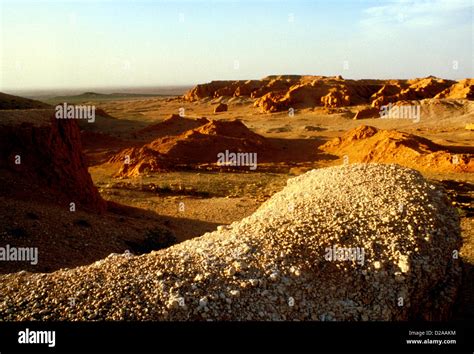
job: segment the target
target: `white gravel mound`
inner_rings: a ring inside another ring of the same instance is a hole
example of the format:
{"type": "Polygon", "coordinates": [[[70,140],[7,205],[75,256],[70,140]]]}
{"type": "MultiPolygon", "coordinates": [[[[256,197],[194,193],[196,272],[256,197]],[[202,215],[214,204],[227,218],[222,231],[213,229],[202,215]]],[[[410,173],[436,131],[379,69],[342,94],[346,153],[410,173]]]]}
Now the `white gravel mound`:
{"type": "Polygon", "coordinates": [[[266,202],[251,216],[216,231],[157,252],[140,256],[112,255],[91,265],[47,274],[16,273],[0,277],[0,318],[7,320],[133,320],[371,320],[444,319],[448,317],[461,277],[460,259],[456,258],[461,242],[458,215],[442,191],[429,183],[418,172],[396,165],[355,164],[311,171],[288,181],[288,185],[266,202]]]}

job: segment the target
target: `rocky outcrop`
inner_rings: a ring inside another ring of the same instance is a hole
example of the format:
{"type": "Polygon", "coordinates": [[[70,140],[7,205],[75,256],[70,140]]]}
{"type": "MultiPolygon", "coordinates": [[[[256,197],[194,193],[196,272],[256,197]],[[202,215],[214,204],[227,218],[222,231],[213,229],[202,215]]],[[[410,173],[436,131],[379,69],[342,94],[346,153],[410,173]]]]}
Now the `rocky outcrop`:
{"type": "MultiPolygon", "coordinates": [[[[103,212],[106,208],[106,203],[100,196],[87,169],[81,147],[81,135],[76,121],[72,119],[54,119],[54,110],[21,110],[11,111],[5,110],[0,112],[0,170],[15,179],[15,183],[21,183],[25,186],[32,185],[36,186],[36,191],[31,190],[27,197],[31,199],[40,198],[44,195],[58,203],[69,207],[70,203],[74,202],[77,209],[85,209],[97,212],[103,212]]],[[[20,191],[12,190],[8,192],[13,194],[20,191]]]]}
{"type": "Polygon", "coordinates": [[[262,82],[259,80],[248,80],[238,85],[233,94],[235,97],[246,96],[251,97],[252,93],[259,89],[261,86],[262,88],[262,82]]]}
{"type": "Polygon", "coordinates": [[[319,106],[323,106],[327,108],[335,108],[348,106],[354,104],[366,103],[376,87],[376,85],[368,84],[364,83],[360,85],[356,85],[348,82],[343,83],[339,80],[332,78],[319,78],[307,82],[296,84],[290,87],[287,92],[279,91],[275,93],[270,93],[261,98],[253,103],[257,107],[261,107],[263,112],[275,112],[289,109],[290,108],[303,108],[319,106]]]}
{"type": "Polygon", "coordinates": [[[372,107],[379,108],[383,105],[387,104],[390,102],[388,98],[389,97],[393,97],[401,92],[402,88],[400,84],[386,84],[381,87],[378,91],[371,96],[372,103],[371,101],[371,103],[372,107]]]}
{"type": "Polygon", "coordinates": [[[467,150],[465,153],[459,152],[450,152],[448,147],[443,146],[436,144],[429,140],[418,136],[393,130],[384,130],[369,126],[363,125],[345,133],[342,137],[338,137],[326,143],[319,148],[323,151],[341,156],[346,155],[350,162],[364,162],[395,163],[420,170],[460,172],[474,172],[474,158],[467,150]]]}
{"type": "Polygon", "coordinates": [[[270,113],[285,110],[289,108],[289,104],[283,99],[285,95],[281,92],[274,92],[272,91],[267,93],[255,101],[254,104],[255,107],[261,107],[264,112],[268,112],[270,113]]]}
{"type": "Polygon", "coordinates": [[[325,106],[323,107],[331,108],[335,108],[340,107],[347,106],[351,105],[351,102],[349,92],[345,89],[331,89],[330,92],[321,98],[321,103],[325,106]]]}
{"type": "Polygon", "coordinates": [[[436,95],[435,98],[465,99],[474,100],[474,79],[465,79],[459,81],[436,95]]]}
{"type": "Polygon", "coordinates": [[[407,80],[406,82],[400,82],[396,84],[386,85],[380,90],[372,96],[372,100],[371,105],[378,108],[389,103],[395,103],[399,101],[406,100],[404,101],[419,100],[429,98],[435,98],[438,94],[442,92],[447,88],[454,84],[454,81],[441,79],[431,76],[426,78],[420,79],[407,80]]]}
{"type": "Polygon", "coordinates": [[[283,75],[279,76],[269,76],[261,80],[239,81],[227,82],[225,87],[220,86],[225,84],[221,82],[213,82],[197,86],[186,94],[184,98],[191,101],[206,97],[216,98],[220,95],[235,96],[247,95],[256,100],[253,106],[261,108],[263,112],[275,112],[282,111],[292,108],[301,108],[319,106],[324,106],[328,108],[336,108],[354,104],[367,103],[371,95],[379,89],[381,85],[378,80],[361,80],[357,82],[353,80],[345,80],[341,77],[308,76],[290,75],[283,75]]]}
{"type": "Polygon", "coordinates": [[[222,103],[220,103],[215,107],[214,112],[214,113],[225,112],[229,109],[228,108],[227,104],[225,104],[221,102],[222,103]]]}
{"type": "Polygon", "coordinates": [[[265,78],[261,80],[261,86],[257,89],[251,93],[251,98],[259,98],[271,92],[276,93],[281,92],[283,93],[289,90],[293,85],[298,84],[302,77],[300,76],[295,76],[287,75],[285,76],[270,76],[265,78]]]}
{"type": "Polygon", "coordinates": [[[460,284],[462,271],[460,260],[452,254],[461,247],[459,216],[441,188],[426,181],[419,172],[394,165],[356,164],[315,170],[289,180],[286,187],[266,202],[252,215],[240,221],[169,248],[137,257],[132,255],[112,255],[91,265],[70,270],[62,270],[49,274],[13,274],[0,276],[0,318],[7,321],[20,320],[219,320],[280,321],[285,320],[336,321],[377,321],[448,320],[460,284]],[[76,306],[70,306],[69,298],[76,298],[76,306]],[[43,294],[40,301],[35,301],[36,294],[43,294]],[[79,294],[77,289],[86,289],[79,294]]]}
{"type": "Polygon", "coordinates": [[[358,110],[357,112],[354,116],[353,119],[355,120],[364,119],[375,118],[379,118],[380,116],[380,109],[375,107],[368,107],[358,110]]]}
{"type": "Polygon", "coordinates": [[[221,89],[231,91],[227,88],[230,87],[235,83],[232,81],[213,81],[205,84],[200,84],[195,87],[189,91],[184,95],[184,99],[191,101],[199,100],[205,98],[215,98],[223,95],[215,92],[221,89]]]}
{"type": "Polygon", "coordinates": [[[430,76],[425,78],[409,80],[346,80],[339,76],[334,77],[287,75],[265,77],[261,80],[235,81],[215,81],[197,86],[184,95],[184,99],[191,101],[207,98],[247,96],[254,100],[254,106],[260,108],[262,112],[269,113],[284,111],[290,108],[309,108],[319,106],[323,106],[329,109],[354,105],[369,105],[378,108],[389,103],[395,103],[402,100],[409,101],[452,96],[472,99],[472,84],[469,80],[462,80],[455,87],[451,87],[455,82],[430,76]]]}
{"type": "Polygon", "coordinates": [[[177,114],[173,114],[161,122],[147,126],[139,131],[138,130],[138,134],[142,136],[152,136],[155,138],[176,135],[182,134],[186,131],[196,128],[209,122],[209,120],[204,117],[197,119],[183,117],[177,114]]]}
{"type": "MultiPolygon", "coordinates": [[[[259,159],[272,151],[272,147],[264,137],[253,132],[249,129],[239,120],[226,121],[222,120],[209,120],[201,118],[195,122],[201,124],[197,127],[190,129],[178,135],[166,136],[156,139],[149,143],[137,148],[130,148],[123,150],[111,158],[109,162],[121,164],[117,176],[136,176],[148,172],[197,167],[202,164],[210,164],[216,169],[221,168],[217,166],[218,154],[227,151],[235,153],[257,153],[259,159]]],[[[248,170],[249,166],[235,166],[236,169],[244,168],[248,170]]]]}

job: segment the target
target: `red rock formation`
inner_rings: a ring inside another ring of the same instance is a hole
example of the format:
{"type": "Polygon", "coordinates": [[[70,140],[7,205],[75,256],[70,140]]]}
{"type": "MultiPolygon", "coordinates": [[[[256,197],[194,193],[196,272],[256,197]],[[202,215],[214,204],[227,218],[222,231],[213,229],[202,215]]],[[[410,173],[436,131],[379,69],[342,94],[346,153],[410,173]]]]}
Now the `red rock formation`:
{"type": "Polygon", "coordinates": [[[270,76],[265,78],[261,80],[261,86],[257,89],[252,92],[250,96],[252,98],[259,98],[271,92],[285,92],[289,90],[289,88],[298,82],[298,78],[290,76],[288,77],[274,76],[270,76]]]}
{"type": "Polygon", "coordinates": [[[258,80],[250,80],[246,81],[237,87],[233,95],[237,97],[242,96],[248,96],[250,97],[253,92],[259,89],[262,85],[262,81],[258,80]]]}
{"type": "MultiPolygon", "coordinates": [[[[104,212],[106,208],[106,203],[100,196],[88,172],[82,152],[80,131],[76,121],[71,119],[55,119],[53,110],[41,110],[41,112],[30,110],[20,111],[0,111],[0,170],[26,185],[33,184],[38,187],[37,194],[29,193],[28,198],[33,199],[42,195],[47,195],[57,203],[67,206],[73,201],[76,205],[76,209],[82,208],[98,212],[104,212]],[[22,162],[16,165],[15,160],[18,155],[22,162]]],[[[14,194],[18,191],[11,190],[10,194],[14,194]]]]}
{"type": "Polygon", "coordinates": [[[429,76],[429,77],[421,79],[410,80],[407,82],[411,83],[409,87],[401,91],[398,96],[398,100],[415,100],[435,97],[436,95],[455,83],[454,81],[441,79],[429,76]]]}
{"type": "Polygon", "coordinates": [[[184,99],[191,101],[194,101],[209,97],[213,98],[216,97],[215,92],[220,89],[225,88],[233,84],[233,81],[214,81],[204,84],[200,84],[195,87],[189,91],[184,95],[184,99]]]}
{"type": "Polygon", "coordinates": [[[353,118],[355,120],[361,119],[376,118],[380,117],[380,109],[375,107],[366,107],[368,108],[364,108],[358,111],[353,118]]]}
{"type": "Polygon", "coordinates": [[[202,125],[194,130],[205,135],[221,136],[234,137],[232,138],[244,139],[248,141],[256,142],[258,144],[262,144],[266,142],[266,139],[262,136],[253,132],[240,120],[235,119],[227,121],[221,120],[211,120],[206,124],[202,125]]]}
{"type": "Polygon", "coordinates": [[[320,147],[321,150],[341,156],[348,155],[350,163],[360,162],[395,163],[420,170],[462,172],[474,172],[474,160],[471,154],[467,153],[451,153],[448,147],[438,145],[427,139],[422,137],[393,130],[384,130],[369,126],[363,125],[345,133],[342,137],[338,137],[326,143],[320,147]]]}
{"type": "Polygon", "coordinates": [[[307,106],[311,106],[320,105],[321,99],[323,96],[329,92],[329,87],[323,84],[319,81],[315,82],[298,84],[293,85],[286,93],[282,99],[288,107],[293,107],[303,105],[307,106]]]}
{"type": "Polygon", "coordinates": [[[224,112],[228,110],[228,108],[227,104],[221,103],[220,103],[215,107],[214,112],[215,113],[224,112]]]}
{"type": "Polygon", "coordinates": [[[461,99],[465,99],[474,100],[474,79],[465,79],[459,81],[436,95],[435,98],[440,98],[461,99]]]}
{"type": "Polygon", "coordinates": [[[409,80],[405,83],[401,83],[389,85],[385,85],[382,89],[372,96],[372,101],[371,105],[378,108],[389,103],[394,103],[403,100],[407,101],[414,100],[419,100],[429,98],[433,98],[438,94],[446,89],[454,83],[454,81],[446,80],[433,77],[430,76],[426,78],[409,80]]]}
{"type": "Polygon", "coordinates": [[[409,80],[346,80],[339,76],[334,77],[314,76],[283,75],[279,76],[269,76],[259,80],[237,81],[214,81],[210,83],[196,86],[183,97],[191,101],[206,98],[215,98],[221,96],[250,96],[250,98],[255,99],[254,106],[259,107],[262,111],[271,113],[286,110],[290,108],[306,108],[318,106],[324,106],[328,109],[353,105],[371,104],[374,108],[379,108],[383,105],[403,100],[409,101],[432,98],[437,95],[458,97],[471,99],[473,90],[471,81],[461,82],[451,90],[459,93],[450,93],[446,90],[456,82],[432,77],[409,80]]]}
{"type": "Polygon", "coordinates": [[[209,120],[204,117],[203,118],[195,119],[183,117],[177,114],[173,114],[163,121],[146,127],[137,132],[140,135],[152,136],[155,138],[174,135],[178,135],[184,133],[184,132],[198,127],[209,122],[209,120]]]}
{"type": "Polygon", "coordinates": [[[239,81],[237,81],[230,83],[230,84],[220,88],[216,89],[213,94],[213,98],[226,97],[234,96],[235,91],[236,91],[239,86],[239,81]]]}
{"type": "Polygon", "coordinates": [[[399,84],[386,84],[388,85],[383,85],[378,91],[371,96],[372,102],[371,104],[373,108],[374,107],[379,108],[383,105],[387,104],[390,102],[388,98],[393,97],[401,92],[402,88],[399,84]]]}
{"type": "MultiPolygon", "coordinates": [[[[333,140],[333,145],[339,145],[342,143],[346,144],[352,142],[356,140],[366,139],[375,135],[378,131],[378,129],[374,127],[365,125],[362,125],[358,127],[349,131],[341,138],[337,138],[337,142],[336,144],[333,140]]],[[[327,146],[331,145],[331,142],[328,142],[326,146],[327,146]]]]}
{"type": "Polygon", "coordinates": [[[114,163],[118,162],[121,164],[116,176],[137,176],[144,173],[154,171],[162,171],[167,170],[170,166],[165,156],[148,145],[145,145],[139,148],[130,148],[122,150],[120,153],[112,157],[109,162],[114,163]]]}
{"type": "Polygon", "coordinates": [[[282,100],[284,96],[283,92],[274,92],[272,91],[267,93],[255,101],[254,104],[255,107],[261,107],[263,112],[275,112],[283,110],[288,108],[288,103],[282,100]]]}
{"type": "Polygon", "coordinates": [[[321,103],[325,106],[323,107],[331,108],[335,108],[339,107],[348,106],[351,104],[349,93],[346,88],[345,90],[344,88],[339,90],[334,88],[330,90],[330,92],[321,98],[321,103]]]}
{"type": "Polygon", "coordinates": [[[120,161],[121,165],[117,175],[122,176],[135,176],[142,173],[174,169],[179,169],[180,165],[188,167],[203,164],[215,164],[217,160],[217,154],[225,151],[258,153],[260,158],[261,153],[271,152],[271,147],[265,138],[251,131],[240,120],[224,121],[211,120],[207,123],[176,136],[169,136],[157,139],[139,148],[134,148],[123,150],[111,159],[112,164],[120,161]],[[124,161],[128,156],[130,163],[125,165],[124,161]]]}

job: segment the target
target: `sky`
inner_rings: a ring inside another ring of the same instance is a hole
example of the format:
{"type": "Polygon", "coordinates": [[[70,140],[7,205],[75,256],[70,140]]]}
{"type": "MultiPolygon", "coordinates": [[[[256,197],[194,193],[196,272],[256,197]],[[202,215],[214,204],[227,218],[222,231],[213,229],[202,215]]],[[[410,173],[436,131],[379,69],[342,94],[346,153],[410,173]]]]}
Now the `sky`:
{"type": "Polygon", "coordinates": [[[129,87],[189,85],[217,80],[256,79],[275,74],[341,75],[345,78],[413,78],[431,75],[451,79],[473,77],[474,0],[406,0],[388,1],[342,0],[331,1],[293,0],[217,1],[107,0],[43,1],[0,0],[0,91],[10,90],[109,87],[129,87]]]}

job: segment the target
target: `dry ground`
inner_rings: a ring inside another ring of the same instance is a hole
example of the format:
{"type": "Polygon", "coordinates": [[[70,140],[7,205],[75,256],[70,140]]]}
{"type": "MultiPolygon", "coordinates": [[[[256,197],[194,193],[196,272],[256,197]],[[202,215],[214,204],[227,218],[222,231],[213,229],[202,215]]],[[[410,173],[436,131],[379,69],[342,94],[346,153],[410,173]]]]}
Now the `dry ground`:
{"type": "MultiPolygon", "coordinates": [[[[297,110],[293,117],[286,113],[264,114],[252,106],[252,100],[241,99],[229,104],[229,112],[213,113],[217,100],[206,100],[193,103],[178,99],[153,98],[149,99],[114,102],[102,102],[99,106],[114,117],[130,120],[130,126],[160,121],[184,108],[185,116],[218,119],[240,119],[255,132],[288,146],[288,162],[292,162],[291,155],[300,160],[301,155],[306,155],[328,140],[362,124],[371,125],[383,129],[394,129],[422,136],[435,142],[465,151],[473,148],[473,133],[465,129],[466,123],[474,121],[474,102],[444,100],[422,105],[421,118],[418,123],[404,119],[368,119],[357,121],[351,119],[358,107],[344,108],[338,113],[329,114],[324,108],[297,110]]],[[[316,160],[309,157],[307,163],[302,163],[298,166],[289,166],[284,173],[211,173],[173,172],[145,177],[140,181],[128,181],[138,186],[153,183],[172,194],[143,192],[136,189],[116,189],[107,166],[94,166],[90,170],[95,182],[100,186],[104,197],[118,202],[143,208],[171,217],[186,216],[186,218],[208,222],[209,228],[219,224],[226,224],[251,214],[261,202],[283,186],[287,178],[311,168],[319,168],[342,163],[340,157],[326,158],[316,160]],[[198,191],[199,196],[187,195],[187,190],[198,191]]],[[[464,243],[461,253],[465,266],[465,277],[455,317],[474,318],[474,244],[473,215],[462,218],[462,232],[464,243]]],[[[441,173],[428,171],[423,174],[433,180],[451,180],[474,183],[474,174],[458,173],[441,173]]],[[[190,225],[184,224],[173,225],[179,239],[186,239],[209,229],[189,230],[190,225]]],[[[472,191],[469,198],[474,197],[472,191]]]]}
{"type": "MultiPolygon", "coordinates": [[[[82,123],[87,132],[108,134],[114,138],[86,142],[84,149],[90,165],[89,170],[103,197],[107,200],[137,208],[126,212],[114,210],[105,218],[112,224],[118,220],[126,225],[125,230],[138,240],[142,236],[126,230],[137,230],[145,223],[151,223],[171,229],[180,241],[201,235],[205,232],[214,230],[218,225],[229,224],[253,213],[261,203],[284,186],[288,178],[314,168],[320,168],[342,163],[341,156],[317,155],[317,147],[348,130],[364,124],[383,129],[395,129],[409,133],[416,134],[461,151],[473,151],[473,133],[464,129],[466,124],[474,121],[474,102],[462,100],[452,101],[444,100],[431,104],[422,104],[421,119],[417,124],[409,120],[379,119],[351,120],[358,107],[343,108],[337,113],[330,114],[323,108],[296,110],[294,117],[286,113],[264,114],[252,106],[252,101],[248,99],[239,99],[229,104],[229,112],[213,113],[216,102],[211,100],[191,103],[180,99],[145,97],[143,99],[123,100],[90,101],[118,120],[107,119],[99,120],[94,124],[82,123]],[[261,171],[247,173],[241,172],[224,173],[196,171],[182,171],[151,174],[140,178],[114,178],[118,166],[104,163],[114,153],[126,146],[138,146],[144,142],[134,133],[150,124],[162,121],[170,115],[179,113],[180,108],[184,108],[185,116],[218,119],[241,119],[251,130],[268,138],[286,151],[286,163],[275,164],[261,171]]],[[[462,233],[464,244],[460,253],[465,265],[465,276],[455,314],[457,318],[474,318],[474,217],[467,210],[472,210],[473,190],[463,192],[467,199],[462,211],[462,233]]],[[[423,173],[426,177],[437,181],[446,180],[474,183],[474,174],[460,173],[440,173],[430,171],[423,173]]],[[[110,243],[109,252],[121,252],[128,248],[125,236],[116,238],[104,236],[110,243]]],[[[104,252],[97,253],[78,262],[66,262],[63,266],[82,264],[106,256],[104,252]]],[[[65,225],[74,225],[74,220],[65,219],[65,225]]],[[[52,270],[60,266],[52,264],[52,270]]],[[[101,229],[98,225],[95,234],[101,229]]]]}

